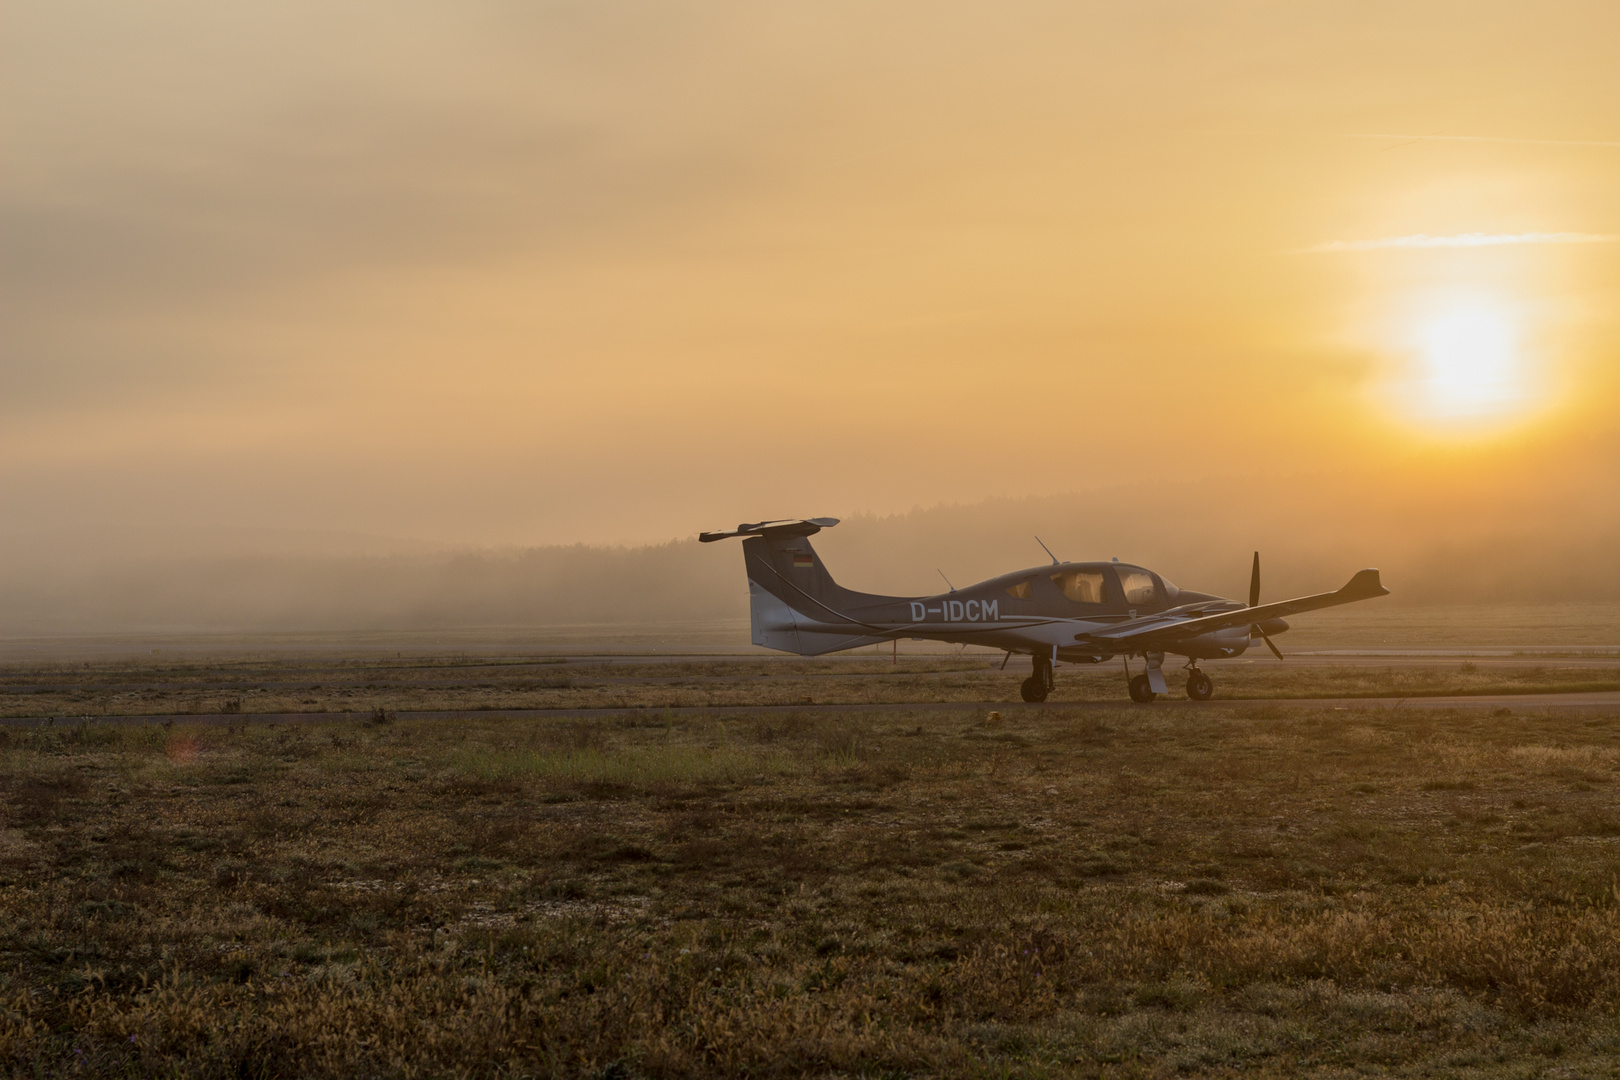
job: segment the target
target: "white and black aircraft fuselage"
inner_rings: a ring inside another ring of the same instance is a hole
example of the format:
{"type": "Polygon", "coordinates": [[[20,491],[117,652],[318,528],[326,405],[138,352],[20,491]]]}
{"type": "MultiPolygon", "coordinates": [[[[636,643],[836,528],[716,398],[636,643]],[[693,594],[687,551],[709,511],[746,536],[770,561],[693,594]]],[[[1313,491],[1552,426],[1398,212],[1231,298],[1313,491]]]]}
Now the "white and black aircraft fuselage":
{"type": "Polygon", "coordinates": [[[750,593],[753,644],[801,655],[817,655],[903,638],[981,645],[1032,656],[1032,672],[1020,688],[1025,701],[1044,701],[1052,688],[1054,663],[1098,663],[1123,656],[1132,700],[1147,702],[1167,691],[1162,665],[1168,653],[1188,657],[1187,695],[1207,701],[1214,685],[1197,661],[1238,656],[1261,640],[1281,659],[1272,637],[1289,629],[1284,616],[1386,595],[1376,569],[1361,570],[1341,589],[1263,605],[1259,603],[1259,558],[1255,555],[1248,603],[1180,589],[1151,570],[1119,562],[1061,562],[1019,571],[933,596],[905,597],[858,593],[835,584],[808,539],[837,519],[817,518],[743,524],[732,530],[700,534],[703,543],[742,536],[750,593]],[[1129,659],[1142,657],[1145,669],[1132,677],[1129,659]]]}

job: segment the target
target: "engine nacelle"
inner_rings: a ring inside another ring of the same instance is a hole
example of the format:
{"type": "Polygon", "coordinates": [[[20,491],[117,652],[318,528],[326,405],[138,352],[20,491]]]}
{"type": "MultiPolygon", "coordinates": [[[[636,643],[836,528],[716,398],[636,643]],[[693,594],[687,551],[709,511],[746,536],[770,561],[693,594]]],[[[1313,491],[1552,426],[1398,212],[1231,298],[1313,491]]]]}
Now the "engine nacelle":
{"type": "Polygon", "coordinates": [[[1238,656],[1246,651],[1250,643],[1249,627],[1241,626],[1210,632],[1177,642],[1170,650],[1193,659],[1217,659],[1238,656]]]}

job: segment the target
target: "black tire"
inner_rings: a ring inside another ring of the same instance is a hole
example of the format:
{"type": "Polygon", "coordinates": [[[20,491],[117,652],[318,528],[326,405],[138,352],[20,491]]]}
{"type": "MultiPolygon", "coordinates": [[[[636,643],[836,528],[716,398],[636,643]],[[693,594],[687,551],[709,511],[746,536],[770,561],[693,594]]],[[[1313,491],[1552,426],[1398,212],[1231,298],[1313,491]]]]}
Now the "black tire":
{"type": "Polygon", "coordinates": [[[1152,689],[1147,674],[1139,674],[1131,679],[1129,685],[1130,698],[1137,703],[1151,703],[1157,695],[1152,689]]]}
{"type": "Polygon", "coordinates": [[[1048,692],[1042,681],[1033,675],[1022,682],[1020,690],[1022,698],[1025,702],[1038,703],[1046,700],[1048,692]]]}
{"type": "Polygon", "coordinates": [[[1194,671],[1189,675],[1186,685],[1187,694],[1190,699],[1196,701],[1206,701],[1210,699],[1213,693],[1213,681],[1208,675],[1200,671],[1194,671]]]}

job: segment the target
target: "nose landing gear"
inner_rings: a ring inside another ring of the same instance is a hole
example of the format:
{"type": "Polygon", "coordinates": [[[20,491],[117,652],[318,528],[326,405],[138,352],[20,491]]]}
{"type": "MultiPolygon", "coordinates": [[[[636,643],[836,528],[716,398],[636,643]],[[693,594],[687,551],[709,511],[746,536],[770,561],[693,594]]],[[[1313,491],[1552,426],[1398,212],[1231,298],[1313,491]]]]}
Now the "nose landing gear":
{"type": "Polygon", "coordinates": [[[1210,699],[1213,693],[1213,681],[1209,676],[1197,668],[1192,666],[1186,684],[1186,689],[1189,699],[1196,701],[1206,701],[1210,699]]]}
{"type": "Polygon", "coordinates": [[[1189,699],[1200,702],[1209,700],[1213,693],[1213,680],[1197,667],[1197,658],[1190,658],[1184,668],[1189,672],[1186,683],[1186,691],[1189,699]]]}

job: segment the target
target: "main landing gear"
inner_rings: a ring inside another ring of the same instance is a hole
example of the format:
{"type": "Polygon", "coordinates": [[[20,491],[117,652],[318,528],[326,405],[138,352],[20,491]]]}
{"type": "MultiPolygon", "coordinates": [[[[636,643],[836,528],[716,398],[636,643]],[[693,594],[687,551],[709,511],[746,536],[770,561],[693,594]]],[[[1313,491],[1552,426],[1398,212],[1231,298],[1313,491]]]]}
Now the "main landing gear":
{"type": "Polygon", "coordinates": [[[1136,703],[1150,703],[1160,694],[1167,692],[1167,688],[1162,671],[1164,653],[1150,653],[1144,655],[1146,670],[1134,676],[1131,673],[1129,655],[1122,656],[1130,697],[1136,703]]]}
{"type": "Polygon", "coordinates": [[[1054,686],[1053,668],[1051,658],[1039,652],[1032,654],[1032,675],[1021,683],[1021,697],[1026,702],[1044,702],[1054,686]]]}
{"type": "MultiPolygon", "coordinates": [[[[1162,668],[1164,653],[1152,653],[1145,656],[1146,670],[1132,675],[1129,656],[1123,657],[1130,698],[1133,702],[1145,704],[1154,701],[1156,697],[1167,692],[1167,686],[1162,668]]],[[[1053,663],[1051,656],[1036,651],[1032,656],[1032,674],[1022,682],[1020,689],[1022,699],[1026,702],[1036,703],[1046,701],[1054,686],[1053,663]]],[[[1187,664],[1186,692],[1190,700],[1202,702],[1210,700],[1213,694],[1213,680],[1197,667],[1194,659],[1187,664]]]]}
{"type": "MultiPolygon", "coordinates": [[[[1163,654],[1150,654],[1147,658],[1147,670],[1134,676],[1130,675],[1129,658],[1124,659],[1130,697],[1134,702],[1146,704],[1152,701],[1167,689],[1161,668],[1163,659],[1163,654]]],[[[1195,701],[1209,701],[1213,693],[1213,680],[1196,666],[1196,660],[1191,660],[1186,666],[1189,673],[1186,682],[1186,691],[1189,699],[1195,701]]]]}

